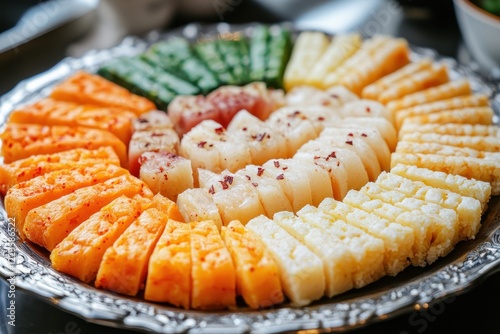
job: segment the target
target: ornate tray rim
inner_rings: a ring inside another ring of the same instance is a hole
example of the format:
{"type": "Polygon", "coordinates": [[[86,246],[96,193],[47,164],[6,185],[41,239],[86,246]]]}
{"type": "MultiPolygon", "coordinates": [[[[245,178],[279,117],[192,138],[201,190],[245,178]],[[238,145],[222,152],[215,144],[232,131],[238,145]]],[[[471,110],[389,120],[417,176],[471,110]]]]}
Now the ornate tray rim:
{"type": "MultiPolygon", "coordinates": [[[[400,278],[384,278],[360,290],[351,292],[301,308],[296,308],[285,305],[269,309],[254,311],[241,308],[224,312],[208,312],[186,311],[160,304],[150,303],[140,299],[123,296],[96,289],[73,278],[53,270],[47,257],[42,251],[21,241],[15,231],[15,223],[8,219],[2,204],[0,222],[0,276],[6,280],[14,278],[16,286],[48,302],[58,308],[93,323],[118,328],[159,333],[187,332],[192,333],[274,333],[313,329],[323,332],[339,332],[361,327],[419,309],[428,308],[431,304],[468,291],[489,275],[500,269],[500,199],[492,198],[480,232],[475,240],[462,243],[447,257],[424,269],[408,268],[402,273],[403,283],[400,278]]],[[[22,81],[12,90],[0,98],[0,125],[4,123],[10,111],[17,106],[30,102],[48,94],[48,90],[56,83],[82,68],[93,71],[106,60],[121,55],[133,55],[146,49],[148,45],[160,39],[178,35],[193,39],[213,34],[237,31],[250,31],[255,23],[235,25],[224,23],[206,25],[195,23],[164,33],[153,31],[144,38],[128,37],[119,45],[110,49],[91,51],[79,58],[66,58],[47,71],[22,81]]],[[[473,71],[471,67],[460,65],[453,59],[442,57],[432,50],[411,45],[412,57],[429,57],[446,63],[452,70],[452,75],[465,76],[471,80],[473,89],[487,93],[493,102],[498,120],[500,98],[499,87],[487,81],[473,71]]]]}

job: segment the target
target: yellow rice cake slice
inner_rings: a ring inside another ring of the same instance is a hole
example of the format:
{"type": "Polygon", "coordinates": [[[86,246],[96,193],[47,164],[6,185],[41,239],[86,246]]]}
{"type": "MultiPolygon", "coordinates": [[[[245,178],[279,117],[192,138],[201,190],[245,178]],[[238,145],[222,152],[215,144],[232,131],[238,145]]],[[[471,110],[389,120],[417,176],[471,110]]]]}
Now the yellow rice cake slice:
{"type": "Polygon", "coordinates": [[[246,226],[250,230],[258,236],[258,237],[270,251],[279,268],[281,282],[285,294],[293,305],[301,306],[309,304],[313,301],[320,299],[325,294],[325,276],[322,260],[304,245],[287,232],[274,221],[262,215],[251,220],[246,226]]]}
{"type": "Polygon", "coordinates": [[[449,124],[421,124],[407,123],[400,128],[398,134],[401,137],[406,134],[415,132],[426,133],[433,133],[446,135],[469,136],[489,136],[500,137],[500,127],[496,125],[465,124],[447,123],[449,124]]]}
{"type": "Polygon", "coordinates": [[[491,125],[493,121],[493,117],[494,113],[492,107],[475,107],[471,108],[465,108],[452,110],[440,111],[429,114],[409,117],[404,120],[402,124],[409,123],[425,124],[432,123],[445,124],[449,123],[464,124],[474,124],[491,125]]]}
{"type": "Polygon", "coordinates": [[[150,206],[152,200],[137,196],[130,198],[123,195],[116,199],[91,216],[75,229],[54,248],[50,255],[51,263],[54,269],[68,274],[88,283],[95,279],[102,259],[105,252],[132,223],[139,217],[142,212],[150,206]]]}
{"type": "Polygon", "coordinates": [[[400,140],[423,143],[424,142],[428,142],[460,147],[470,148],[481,151],[494,152],[500,152],[500,138],[492,136],[470,136],[448,135],[444,135],[429,133],[410,133],[403,136],[400,140]]]}
{"type": "Polygon", "coordinates": [[[346,222],[362,229],[372,235],[383,240],[385,249],[384,254],[384,266],[386,274],[391,276],[395,276],[410,264],[409,258],[413,256],[414,231],[410,228],[390,221],[341,202],[328,198],[323,201],[318,207],[320,209],[331,215],[336,219],[345,219],[346,222]]]}
{"type": "Polygon", "coordinates": [[[427,142],[417,142],[405,141],[403,140],[398,143],[396,151],[398,153],[412,153],[433,154],[454,156],[471,157],[485,159],[494,159],[500,162],[500,152],[489,152],[481,151],[474,149],[466,147],[460,147],[435,143],[427,142]]]}
{"type": "Polygon", "coordinates": [[[246,304],[251,308],[256,309],[268,307],[283,302],[284,298],[280,280],[279,269],[270,252],[263,243],[259,240],[255,234],[241,224],[241,222],[235,220],[222,228],[221,236],[232,257],[236,270],[236,287],[238,295],[241,295],[246,304]]]}
{"type": "Polygon", "coordinates": [[[154,248],[148,263],[148,270],[144,293],[144,299],[157,302],[165,302],[178,307],[189,309],[191,300],[191,270],[192,272],[190,238],[191,232],[190,225],[185,223],[169,219],[159,239],[154,248]]]}

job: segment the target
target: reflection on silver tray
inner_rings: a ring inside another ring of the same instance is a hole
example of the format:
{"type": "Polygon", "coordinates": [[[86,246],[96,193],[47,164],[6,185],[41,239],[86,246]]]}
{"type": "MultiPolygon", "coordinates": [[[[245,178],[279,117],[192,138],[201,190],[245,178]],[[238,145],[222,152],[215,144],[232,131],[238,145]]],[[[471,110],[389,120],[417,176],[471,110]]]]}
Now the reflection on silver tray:
{"type": "MultiPolygon", "coordinates": [[[[436,302],[463,292],[477,284],[489,274],[500,268],[500,199],[491,198],[488,211],[484,215],[481,229],[474,240],[460,242],[452,253],[426,268],[407,268],[396,277],[385,277],[363,289],[350,291],[334,298],[321,300],[306,307],[295,308],[285,304],[274,308],[257,311],[241,308],[227,311],[215,312],[184,311],[164,304],[157,304],[100,290],[52,269],[46,252],[28,243],[21,242],[15,233],[14,222],[9,221],[2,206],[0,225],[0,275],[6,279],[15,277],[17,287],[29,291],[57,307],[95,323],[122,328],[161,333],[183,332],[198,333],[269,333],[313,329],[337,332],[363,326],[420,308],[424,308],[436,302]]],[[[205,25],[192,24],[164,34],[152,32],[144,39],[128,38],[115,48],[91,52],[78,59],[65,59],[49,71],[22,82],[14,89],[0,99],[0,124],[4,123],[10,111],[19,106],[36,100],[47,95],[55,83],[63,80],[79,69],[94,71],[105,61],[120,55],[133,55],[145,50],[152,43],[172,35],[181,35],[192,40],[214,34],[235,31],[250,33],[253,25],[205,25]]],[[[495,108],[497,124],[500,101],[499,87],[485,81],[468,67],[459,65],[452,59],[441,57],[432,50],[412,46],[412,58],[431,57],[449,65],[451,78],[466,77],[471,81],[474,90],[490,96],[495,108]]]]}

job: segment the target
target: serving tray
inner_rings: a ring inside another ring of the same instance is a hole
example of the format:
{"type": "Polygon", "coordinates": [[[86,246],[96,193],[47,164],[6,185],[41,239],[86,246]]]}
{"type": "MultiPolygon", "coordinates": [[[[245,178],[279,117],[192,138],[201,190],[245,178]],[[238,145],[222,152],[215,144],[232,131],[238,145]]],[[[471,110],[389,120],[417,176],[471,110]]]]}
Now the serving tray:
{"type": "MultiPolygon", "coordinates": [[[[120,328],[157,333],[273,333],[315,329],[319,332],[342,332],[394,317],[403,313],[430,307],[435,303],[469,290],[500,268],[500,199],[492,196],[487,211],[483,216],[481,229],[474,240],[460,242],[449,255],[424,268],[409,267],[395,277],[385,277],[359,290],[353,290],[330,299],[325,298],[306,307],[295,307],[285,304],[257,311],[242,307],[216,312],[186,311],[163,304],[146,302],[139,297],[134,298],[103,291],[52,269],[47,251],[19,239],[15,229],[15,222],[8,219],[2,204],[0,208],[0,276],[6,279],[15,278],[17,288],[27,291],[57,307],[93,323],[120,328]]],[[[116,47],[104,50],[94,50],[79,58],[66,58],[46,72],[21,82],[10,92],[0,98],[0,124],[4,124],[9,112],[23,104],[30,103],[48,95],[54,85],[68,77],[79,69],[94,71],[106,61],[118,56],[130,56],[140,53],[153,43],[173,35],[178,35],[194,40],[217,34],[236,32],[250,34],[255,24],[235,25],[223,23],[215,25],[191,24],[166,33],[153,31],[144,38],[129,37],[116,47]]],[[[500,113],[500,85],[485,80],[468,66],[459,65],[455,60],[438,55],[435,51],[411,45],[413,59],[429,57],[447,64],[451,78],[465,77],[470,80],[473,90],[490,96],[495,113],[495,124],[500,113]]]]}

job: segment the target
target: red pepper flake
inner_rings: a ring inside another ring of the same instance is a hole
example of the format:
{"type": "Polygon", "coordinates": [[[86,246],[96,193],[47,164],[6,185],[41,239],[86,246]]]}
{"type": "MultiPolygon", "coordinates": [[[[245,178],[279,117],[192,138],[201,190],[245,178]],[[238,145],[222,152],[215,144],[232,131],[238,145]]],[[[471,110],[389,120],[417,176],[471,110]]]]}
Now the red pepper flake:
{"type": "Polygon", "coordinates": [[[261,176],[263,173],[265,169],[264,169],[260,167],[258,167],[257,174],[259,176],[261,176]]]}
{"type": "Polygon", "coordinates": [[[160,137],[165,135],[165,133],[161,133],[153,132],[151,136],[154,137],[160,137]]]}
{"type": "Polygon", "coordinates": [[[340,166],[340,161],[337,161],[337,166],[340,166]]]}
{"type": "Polygon", "coordinates": [[[248,175],[245,175],[246,178],[248,178],[246,179],[250,181],[251,179],[252,178],[248,175]]]}
{"type": "Polygon", "coordinates": [[[227,182],[230,186],[233,182],[233,178],[234,180],[233,176],[227,175],[225,176],[224,177],[224,182],[227,182]]]}
{"type": "Polygon", "coordinates": [[[229,188],[229,187],[226,181],[219,181],[219,183],[221,183],[223,191],[224,190],[225,190],[229,188]]]}
{"type": "Polygon", "coordinates": [[[355,135],[353,133],[349,133],[348,135],[349,137],[353,137],[355,135]]]}
{"type": "Polygon", "coordinates": [[[209,144],[209,147],[213,147],[214,145],[213,144],[209,144]]]}
{"type": "Polygon", "coordinates": [[[327,156],[330,158],[336,158],[336,153],[337,152],[333,151],[327,156]]]}
{"type": "Polygon", "coordinates": [[[258,183],[254,182],[252,182],[252,185],[255,187],[259,186],[258,185],[258,183]]]}
{"type": "Polygon", "coordinates": [[[353,145],[353,141],[349,141],[351,140],[344,142],[349,145],[353,145]]]}
{"type": "Polygon", "coordinates": [[[361,135],[362,137],[366,137],[369,136],[365,133],[362,133],[361,135]]]}
{"type": "Polygon", "coordinates": [[[269,140],[271,138],[270,134],[268,134],[267,137],[269,140]]]}
{"type": "Polygon", "coordinates": [[[216,134],[221,134],[226,130],[222,127],[219,127],[215,129],[214,130],[216,134]]]}
{"type": "Polygon", "coordinates": [[[203,148],[204,148],[204,146],[208,143],[205,141],[200,141],[197,145],[198,147],[203,148]]]}
{"type": "Polygon", "coordinates": [[[209,192],[210,194],[214,194],[215,192],[214,186],[212,184],[210,188],[209,187],[209,192]]]}
{"type": "Polygon", "coordinates": [[[283,180],[284,178],[284,174],[281,174],[277,176],[276,179],[279,180],[283,180]]]}
{"type": "Polygon", "coordinates": [[[301,114],[301,112],[297,110],[292,113],[288,115],[288,117],[293,118],[301,114]]]}
{"type": "Polygon", "coordinates": [[[370,107],[366,107],[366,111],[367,113],[371,112],[371,108],[370,107]]]}
{"type": "Polygon", "coordinates": [[[242,131],[247,131],[247,127],[244,127],[243,129],[242,127],[242,131]]]}
{"type": "Polygon", "coordinates": [[[166,174],[164,174],[164,180],[167,181],[168,179],[168,175],[166,174]]]}
{"type": "Polygon", "coordinates": [[[280,165],[279,161],[276,160],[273,162],[275,167],[278,168],[280,167],[280,165]]]}
{"type": "Polygon", "coordinates": [[[266,134],[265,131],[264,133],[257,135],[256,139],[260,142],[261,141],[265,138],[266,134]]]}
{"type": "Polygon", "coordinates": [[[314,160],[320,159],[322,157],[318,156],[314,156],[314,160]]]}
{"type": "Polygon", "coordinates": [[[323,121],[326,119],[324,117],[320,116],[316,119],[319,121],[323,121]]]}
{"type": "Polygon", "coordinates": [[[340,97],[336,94],[332,94],[334,93],[330,94],[330,97],[335,98],[339,99],[338,98],[340,97]]]}
{"type": "Polygon", "coordinates": [[[288,167],[283,167],[282,170],[284,170],[284,171],[288,169],[288,167]]]}

